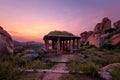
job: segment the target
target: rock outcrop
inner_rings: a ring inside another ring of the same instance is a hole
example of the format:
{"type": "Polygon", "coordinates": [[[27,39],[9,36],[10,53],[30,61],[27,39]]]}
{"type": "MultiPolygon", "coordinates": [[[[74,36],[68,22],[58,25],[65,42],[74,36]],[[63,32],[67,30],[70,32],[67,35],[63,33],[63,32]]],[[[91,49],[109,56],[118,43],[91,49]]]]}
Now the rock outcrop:
{"type": "Polygon", "coordinates": [[[116,67],[120,67],[120,63],[112,63],[114,64],[110,64],[106,66],[101,68],[99,72],[98,72],[100,76],[101,77],[106,80],[112,80],[112,75],[111,77],[110,72],[116,67]]]}
{"type": "Polygon", "coordinates": [[[103,18],[102,22],[97,24],[94,29],[94,33],[97,34],[105,34],[105,31],[111,28],[111,20],[109,18],[105,17],[106,18],[103,18]]]}
{"type": "Polygon", "coordinates": [[[120,29],[120,20],[119,20],[113,24],[115,28],[116,29],[120,29]]]}
{"type": "Polygon", "coordinates": [[[100,34],[92,34],[88,39],[88,41],[89,45],[93,45],[97,47],[98,49],[103,43],[104,39],[103,36],[102,38],[100,34]]]}
{"type": "Polygon", "coordinates": [[[93,34],[93,31],[87,31],[89,32],[86,31],[84,33],[83,31],[80,35],[81,37],[80,42],[82,45],[86,45],[85,44],[89,36],[93,34]]]}
{"type": "Polygon", "coordinates": [[[93,34],[89,37],[87,41],[88,41],[89,45],[93,45],[99,48],[101,45],[102,47],[102,45],[104,42],[104,36],[103,35],[105,34],[106,30],[112,29],[111,28],[111,20],[108,18],[106,17],[102,19],[102,22],[97,24],[94,29],[93,34]]]}
{"type": "Polygon", "coordinates": [[[112,45],[116,45],[120,43],[120,33],[113,35],[111,39],[111,41],[112,45]]]}
{"type": "Polygon", "coordinates": [[[0,25],[0,55],[7,54],[13,54],[13,41],[11,37],[7,31],[5,31],[0,25]]]}

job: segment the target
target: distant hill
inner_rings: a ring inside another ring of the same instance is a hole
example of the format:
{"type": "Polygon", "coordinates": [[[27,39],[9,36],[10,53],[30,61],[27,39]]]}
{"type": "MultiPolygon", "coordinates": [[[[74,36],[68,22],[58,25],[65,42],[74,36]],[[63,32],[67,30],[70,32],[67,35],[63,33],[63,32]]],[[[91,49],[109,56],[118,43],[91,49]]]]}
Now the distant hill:
{"type": "Polygon", "coordinates": [[[19,46],[28,47],[39,47],[43,45],[43,43],[32,41],[25,42],[21,42],[14,40],[13,43],[14,43],[14,47],[21,47],[19,46]]]}

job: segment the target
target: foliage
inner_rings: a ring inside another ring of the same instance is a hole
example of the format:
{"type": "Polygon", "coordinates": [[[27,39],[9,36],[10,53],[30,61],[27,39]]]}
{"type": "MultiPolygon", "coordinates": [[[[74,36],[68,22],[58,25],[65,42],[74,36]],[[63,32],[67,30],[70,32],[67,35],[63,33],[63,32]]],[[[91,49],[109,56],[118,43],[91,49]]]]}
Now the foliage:
{"type": "Polygon", "coordinates": [[[73,34],[69,32],[65,31],[58,31],[54,30],[56,31],[52,31],[47,34],[50,35],[64,35],[73,36],[73,34]]]}
{"type": "Polygon", "coordinates": [[[107,42],[102,46],[101,46],[99,50],[100,50],[108,54],[114,54],[116,52],[120,52],[120,44],[114,45],[113,45],[108,42],[107,42]]]}
{"type": "Polygon", "coordinates": [[[120,65],[119,67],[115,67],[111,72],[112,78],[112,80],[120,80],[120,65]]]}
{"type": "Polygon", "coordinates": [[[115,28],[111,28],[107,30],[105,30],[105,33],[112,33],[116,31],[115,28]]]}
{"type": "Polygon", "coordinates": [[[89,74],[93,77],[98,76],[97,69],[100,67],[91,62],[81,62],[78,60],[72,60],[68,62],[67,65],[69,70],[71,71],[80,72],[81,71],[89,74]]]}
{"type": "Polygon", "coordinates": [[[101,49],[113,50],[114,48],[114,46],[113,45],[109,43],[105,43],[102,47],[101,45],[101,49]]]}
{"type": "Polygon", "coordinates": [[[45,62],[44,63],[39,60],[35,60],[37,61],[33,61],[32,68],[33,69],[48,69],[50,68],[55,64],[53,63],[49,60],[45,62]]]}
{"type": "Polygon", "coordinates": [[[18,77],[20,76],[17,76],[21,73],[20,72],[17,67],[17,66],[14,65],[6,61],[0,64],[0,80],[18,80],[19,78],[18,77]]]}
{"type": "Polygon", "coordinates": [[[28,60],[23,59],[18,56],[11,56],[5,55],[1,57],[0,60],[0,80],[18,80],[18,78],[21,73],[20,74],[20,69],[39,69],[37,68],[42,69],[50,68],[55,64],[49,60],[48,60],[45,62],[40,61],[39,59],[37,60],[30,61],[28,60]]]}

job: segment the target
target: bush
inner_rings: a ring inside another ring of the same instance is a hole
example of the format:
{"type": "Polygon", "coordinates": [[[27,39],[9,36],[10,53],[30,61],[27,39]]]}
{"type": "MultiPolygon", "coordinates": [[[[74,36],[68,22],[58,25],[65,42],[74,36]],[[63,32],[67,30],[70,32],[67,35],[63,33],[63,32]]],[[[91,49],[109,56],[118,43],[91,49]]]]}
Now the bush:
{"type": "Polygon", "coordinates": [[[19,78],[18,77],[20,76],[18,76],[20,73],[17,67],[15,66],[10,63],[6,62],[2,63],[0,65],[0,80],[18,80],[19,78]]]}
{"type": "Polygon", "coordinates": [[[101,45],[101,49],[114,50],[115,47],[111,44],[109,43],[105,43],[102,47],[101,45]]]}
{"type": "Polygon", "coordinates": [[[98,76],[97,69],[100,67],[91,62],[87,62],[89,63],[85,62],[82,63],[78,60],[71,60],[73,61],[69,61],[67,64],[69,70],[71,71],[80,72],[81,71],[89,74],[93,77],[98,76]]]}
{"type": "Polygon", "coordinates": [[[20,73],[20,69],[22,68],[25,69],[23,68],[28,69],[39,69],[37,68],[43,69],[50,68],[54,65],[53,62],[52,62],[49,60],[48,60],[45,62],[43,62],[39,60],[35,60],[31,61],[23,59],[18,56],[9,56],[5,55],[1,57],[0,60],[0,80],[19,80],[20,78],[19,77],[21,76],[18,76],[22,73],[20,73]]]}
{"type": "Polygon", "coordinates": [[[36,60],[32,62],[32,67],[30,68],[35,69],[46,69],[47,67],[47,69],[52,67],[54,64],[49,60],[46,62],[41,62],[40,60],[36,60]]]}
{"type": "Polygon", "coordinates": [[[120,67],[116,67],[111,71],[112,79],[113,80],[120,80],[120,67]]]}

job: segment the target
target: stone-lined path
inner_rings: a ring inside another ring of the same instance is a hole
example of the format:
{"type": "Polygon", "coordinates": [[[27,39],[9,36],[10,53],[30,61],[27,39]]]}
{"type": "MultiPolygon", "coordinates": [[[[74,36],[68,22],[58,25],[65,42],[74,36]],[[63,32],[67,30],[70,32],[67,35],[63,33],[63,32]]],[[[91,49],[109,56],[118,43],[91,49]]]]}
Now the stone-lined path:
{"type": "MultiPolygon", "coordinates": [[[[67,70],[66,63],[67,62],[69,61],[70,57],[70,55],[59,55],[59,56],[51,58],[53,60],[51,61],[58,62],[58,64],[57,64],[54,66],[53,66],[51,70],[56,70],[60,72],[66,70],[67,70]]],[[[49,73],[45,73],[42,80],[59,80],[60,78],[63,74],[59,73],[55,73],[47,72],[49,73]]]]}
{"type": "MultiPolygon", "coordinates": [[[[63,75],[59,73],[55,73],[47,72],[49,73],[45,73],[42,80],[59,80],[59,78],[63,75]]],[[[59,63],[53,67],[52,70],[56,70],[61,71],[62,69],[62,71],[67,69],[67,68],[65,63],[59,63]]]]}
{"type": "MultiPolygon", "coordinates": [[[[69,73],[68,69],[67,71],[66,62],[67,62],[72,59],[75,58],[76,55],[72,54],[68,54],[70,55],[59,55],[52,57],[51,58],[52,61],[58,63],[55,65],[50,69],[37,69],[36,72],[38,72],[40,75],[38,80],[60,80],[60,77],[66,73],[69,73]]],[[[34,72],[34,70],[32,69],[30,70],[25,70],[25,72],[34,72]]]]}

